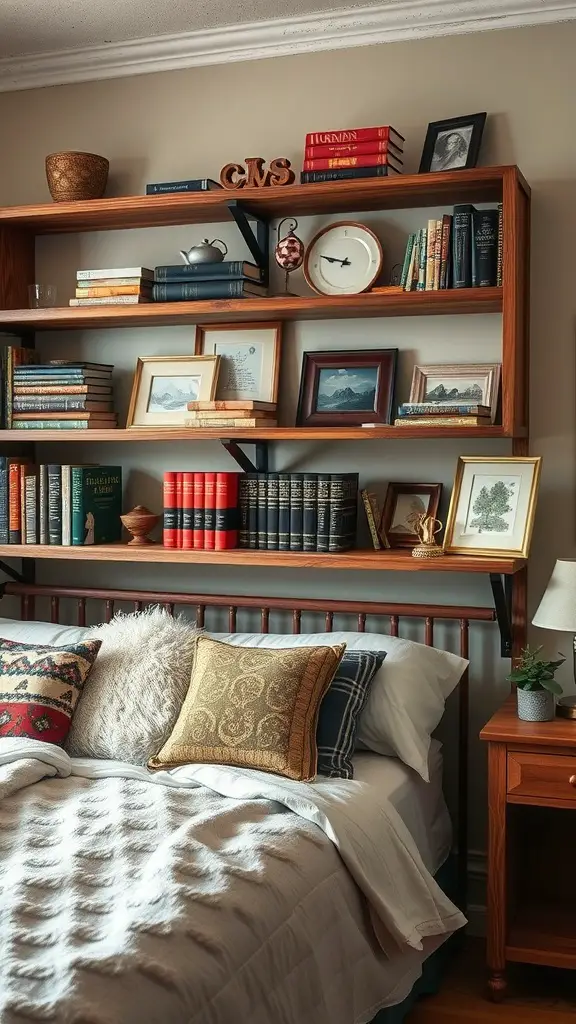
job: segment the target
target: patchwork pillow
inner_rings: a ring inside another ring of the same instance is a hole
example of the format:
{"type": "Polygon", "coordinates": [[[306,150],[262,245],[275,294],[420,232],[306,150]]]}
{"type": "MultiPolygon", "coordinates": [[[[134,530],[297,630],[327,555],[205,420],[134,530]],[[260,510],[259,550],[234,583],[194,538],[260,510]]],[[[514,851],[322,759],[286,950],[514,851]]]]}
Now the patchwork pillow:
{"type": "Polygon", "coordinates": [[[99,658],[78,706],[66,746],[67,752],[72,756],[119,760],[144,766],[171,734],[190,682],[195,641],[198,631],[190,622],[181,616],[173,617],[163,608],[152,606],[141,612],[116,616],[108,623],[91,630],[91,635],[99,639],[102,645],[99,658]]]}
{"type": "Polygon", "coordinates": [[[166,768],[187,763],[218,763],[258,769],[303,781],[315,777],[317,763],[316,730],[320,703],[331,682],[346,645],[276,650],[241,649],[201,635],[197,640],[190,686],[177,721],[167,742],[149,762],[149,768],[166,768]]]}
{"type": "Polygon", "coordinates": [[[0,639],[0,737],[25,737],[55,744],[62,745],[68,733],[74,711],[101,645],[101,640],[87,640],[73,645],[57,647],[0,639]]]}
{"type": "Polygon", "coordinates": [[[352,779],[354,775],[352,757],[355,747],[360,715],[365,706],[372,680],[385,657],[385,652],[351,651],[346,650],[328,690],[321,704],[316,735],[318,754],[318,774],[330,777],[352,779]]]}

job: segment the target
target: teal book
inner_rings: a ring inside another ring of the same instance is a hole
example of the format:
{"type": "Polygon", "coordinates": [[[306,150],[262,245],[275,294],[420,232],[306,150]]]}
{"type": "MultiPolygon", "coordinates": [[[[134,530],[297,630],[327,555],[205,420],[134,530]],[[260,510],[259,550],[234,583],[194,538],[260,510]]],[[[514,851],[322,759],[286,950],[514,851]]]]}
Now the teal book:
{"type": "Polygon", "coordinates": [[[115,466],[103,466],[97,467],[73,466],[70,473],[71,479],[70,487],[72,515],[71,520],[71,536],[72,546],[115,543],[121,541],[122,485],[122,468],[115,466]]]}

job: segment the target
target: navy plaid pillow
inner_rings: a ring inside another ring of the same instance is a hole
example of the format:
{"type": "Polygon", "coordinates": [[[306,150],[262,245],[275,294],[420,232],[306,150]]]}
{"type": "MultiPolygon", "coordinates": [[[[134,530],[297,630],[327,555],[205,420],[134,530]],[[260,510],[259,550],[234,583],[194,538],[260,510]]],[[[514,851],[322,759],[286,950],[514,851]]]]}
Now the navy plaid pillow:
{"type": "Polygon", "coordinates": [[[354,751],[359,718],[367,699],[371,681],[385,658],[385,652],[361,651],[346,650],[320,707],[316,736],[318,753],[317,773],[321,775],[349,779],[353,778],[352,756],[354,751]]]}

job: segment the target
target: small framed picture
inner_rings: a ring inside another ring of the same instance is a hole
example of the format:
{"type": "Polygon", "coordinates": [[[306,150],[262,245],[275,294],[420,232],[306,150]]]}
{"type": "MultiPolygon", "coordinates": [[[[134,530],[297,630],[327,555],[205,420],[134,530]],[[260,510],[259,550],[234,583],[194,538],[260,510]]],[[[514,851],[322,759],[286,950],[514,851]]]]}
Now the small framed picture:
{"type": "Polygon", "coordinates": [[[498,407],[501,373],[501,364],[435,364],[414,366],[409,402],[414,403],[425,403],[436,406],[450,408],[456,414],[459,409],[464,415],[474,407],[483,406],[487,409],[492,423],[496,421],[498,407]]]}
{"type": "Polygon", "coordinates": [[[197,327],[195,339],[195,355],[217,355],[222,360],[216,396],[219,401],[259,401],[277,404],[282,332],[282,324],[278,322],[250,324],[229,324],[197,327]]]}
{"type": "Polygon", "coordinates": [[[304,353],[301,378],[297,422],[298,426],[360,426],[366,423],[390,423],[393,406],[398,349],[360,350],[304,353]]]}
{"type": "Polygon", "coordinates": [[[461,456],[458,461],[456,475],[445,532],[444,548],[446,552],[476,555],[494,555],[528,557],[535,513],[542,457],[483,457],[461,456]]]}
{"type": "Polygon", "coordinates": [[[418,173],[450,171],[476,167],[487,112],[476,113],[476,114],[453,118],[443,121],[431,122],[428,127],[418,173]]]}
{"type": "Polygon", "coordinates": [[[188,414],[188,403],[192,401],[212,401],[215,396],[220,360],[218,356],[199,357],[195,356],[146,356],[138,358],[127,419],[127,427],[168,427],[178,425],[183,426],[188,414]]]}
{"type": "Polygon", "coordinates": [[[381,521],[380,529],[388,539],[391,548],[412,548],[420,541],[415,527],[419,516],[426,513],[436,519],[442,490],[442,484],[397,483],[393,482],[388,485],[381,521]]]}

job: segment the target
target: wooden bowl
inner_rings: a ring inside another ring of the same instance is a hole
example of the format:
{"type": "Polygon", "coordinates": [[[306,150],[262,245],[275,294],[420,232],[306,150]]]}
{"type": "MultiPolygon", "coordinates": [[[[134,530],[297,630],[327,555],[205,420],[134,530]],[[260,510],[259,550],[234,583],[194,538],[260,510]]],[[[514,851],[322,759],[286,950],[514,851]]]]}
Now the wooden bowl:
{"type": "Polygon", "coordinates": [[[109,168],[109,161],[104,157],[89,153],[71,151],[51,154],[46,157],[46,175],[51,196],[55,202],[80,201],[102,198],[107,184],[109,168]]]}

